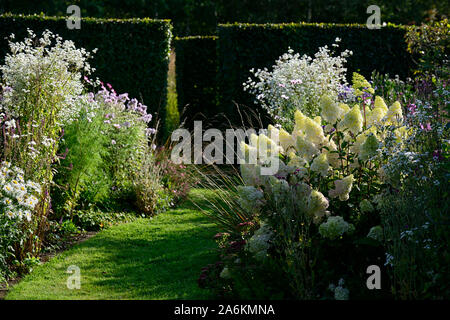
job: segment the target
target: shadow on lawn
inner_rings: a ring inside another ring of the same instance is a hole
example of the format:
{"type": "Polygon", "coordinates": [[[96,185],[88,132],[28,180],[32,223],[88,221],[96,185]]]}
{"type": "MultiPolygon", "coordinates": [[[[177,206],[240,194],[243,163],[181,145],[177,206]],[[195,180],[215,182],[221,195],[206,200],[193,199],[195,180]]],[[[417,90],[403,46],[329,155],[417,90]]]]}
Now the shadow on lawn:
{"type": "Polygon", "coordinates": [[[103,292],[112,291],[113,293],[124,292],[123,298],[127,298],[128,292],[132,292],[131,297],[142,297],[142,299],[199,299],[208,297],[208,292],[197,287],[197,280],[201,268],[214,261],[216,257],[215,244],[211,237],[218,231],[214,225],[206,224],[207,218],[202,216],[196,217],[183,218],[183,210],[177,210],[170,213],[174,221],[174,225],[167,229],[167,225],[154,218],[149,226],[139,225],[140,230],[136,230],[126,238],[122,236],[119,229],[116,237],[111,231],[79,245],[79,250],[93,252],[102,252],[100,259],[84,261],[80,266],[82,273],[90,275],[91,285],[98,287],[106,287],[103,292]],[[183,224],[182,228],[177,224],[183,224]],[[106,269],[101,268],[106,265],[106,269]]]}

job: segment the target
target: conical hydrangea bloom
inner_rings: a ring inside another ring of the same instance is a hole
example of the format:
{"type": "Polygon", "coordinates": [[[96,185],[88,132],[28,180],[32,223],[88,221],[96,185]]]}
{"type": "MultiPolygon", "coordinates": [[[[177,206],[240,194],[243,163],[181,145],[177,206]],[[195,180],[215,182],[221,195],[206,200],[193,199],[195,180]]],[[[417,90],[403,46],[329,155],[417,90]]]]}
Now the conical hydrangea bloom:
{"type": "Polygon", "coordinates": [[[377,150],[379,146],[379,142],[376,137],[372,134],[367,137],[365,141],[360,147],[359,158],[364,161],[367,160],[373,156],[377,154],[377,150]]]}
{"type": "Polygon", "coordinates": [[[329,196],[332,198],[340,197],[338,198],[342,201],[347,201],[349,198],[350,191],[351,191],[354,178],[353,173],[343,179],[334,181],[335,187],[336,188],[329,191],[329,196]]]}
{"type": "Polygon", "coordinates": [[[343,109],[339,107],[339,105],[328,96],[323,96],[321,99],[321,110],[322,108],[321,115],[324,120],[331,124],[333,124],[337,122],[341,117],[344,111],[343,109]]]}
{"type": "Polygon", "coordinates": [[[355,105],[349,112],[345,114],[344,118],[339,124],[339,129],[349,129],[353,134],[357,134],[358,133],[362,130],[363,124],[363,117],[361,113],[360,109],[358,105],[355,105]]]}
{"type": "Polygon", "coordinates": [[[326,153],[322,153],[314,159],[311,166],[311,170],[320,174],[321,176],[326,177],[328,174],[329,169],[329,165],[326,153]]]}
{"type": "Polygon", "coordinates": [[[389,124],[400,125],[403,119],[402,110],[400,103],[397,101],[393,103],[389,109],[386,115],[386,124],[389,125],[389,124]]]}
{"type": "Polygon", "coordinates": [[[317,224],[321,221],[324,216],[328,216],[329,212],[325,209],[327,209],[329,205],[329,203],[325,196],[320,192],[316,190],[312,190],[308,198],[307,205],[307,212],[309,216],[313,218],[313,222],[317,224]]]}

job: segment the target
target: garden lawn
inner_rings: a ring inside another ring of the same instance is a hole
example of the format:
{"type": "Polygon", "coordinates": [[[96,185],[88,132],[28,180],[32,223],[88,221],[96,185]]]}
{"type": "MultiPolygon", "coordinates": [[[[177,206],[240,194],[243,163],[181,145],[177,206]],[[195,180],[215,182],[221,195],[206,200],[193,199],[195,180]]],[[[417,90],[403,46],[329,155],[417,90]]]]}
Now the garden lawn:
{"type": "Polygon", "coordinates": [[[37,267],[9,292],[5,299],[204,299],[213,298],[208,291],[198,287],[197,280],[202,267],[216,260],[215,244],[212,238],[218,229],[207,217],[197,210],[192,201],[200,201],[201,195],[209,191],[194,188],[187,199],[177,208],[159,215],[152,219],[142,218],[133,222],[112,227],[102,231],[93,237],[56,256],[46,263],[37,267]],[[79,266],[81,273],[81,289],[68,290],[66,283],[69,276],[66,271],[70,265],[79,266]]]}

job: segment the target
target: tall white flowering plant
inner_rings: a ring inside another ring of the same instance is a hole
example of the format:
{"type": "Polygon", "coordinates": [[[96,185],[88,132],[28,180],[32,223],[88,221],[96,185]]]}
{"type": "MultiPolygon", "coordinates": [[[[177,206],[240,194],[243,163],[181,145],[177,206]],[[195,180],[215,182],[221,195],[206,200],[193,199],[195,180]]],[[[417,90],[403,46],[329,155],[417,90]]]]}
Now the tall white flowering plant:
{"type": "MultiPolygon", "coordinates": [[[[20,241],[20,251],[10,252],[19,261],[23,260],[26,253],[38,251],[44,234],[50,202],[49,189],[53,176],[52,165],[56,159],[59,140],[62,134],[62,127],[74,120],[79,112],[78,96],[83,92],[82,75],[92,71],[87,61],[91,54],[83,49],[77,49],[72,41],[66,41],[46,30],[39,39],[32,31],[28,29],[28,37],[21,41],[15,42],[12,34],[9,41],[10,52],[6,55],[4,64],[0,66],[1,75],[0,108],[0,122],[1,158],[21,169],[20,175],[24,180],[32,180],[41,186],[24,203],[32,201],[34,210],[19,205],[26,199],[19,196],[14,199],[9,198],[4,201],[13,201],[14,205],[5,209],[8,216],[30,220],[27,227],[19,228],[14,224],[4,232],[13,234],[15,229],[19,234],[26,235],[26,239],[20,241]]],[[[6,184],[5,189],[11,188],[10,184],[6,184]]],[[[18,177],[11,182],[20,181],[18,177]]]]}
{"type": "Polygon", "coordinates": [[[14,34],[9,41],[10,51],[5,58],[5,64],[0,67],[2,76],[1,81],[2,89],[0,103],[0,115],[2,119],[4,148],[3,157],[12,162],[18,163],[25,170],[25,174],[33,177],[33,179],[47,182],[51,180],[51,172],[48,166],[57,149],[57,141],[61,134],[60,130],[63,125],[73,120],[78,113],[79,105],[76,101],[83,90],[82,74],[88,74],[92,71],[87,61],[91,54],[83,49],[77,49],[72,41],[63,41],[62,38],[48,31],[43,32],[42,37],[38,38],[32,31],[28,29],[28,37],[23,41],[13,42],[14,34]]]}
{"type": "MultiPolygon", "coordinates": [[[[283,125],[285,128],[292,129],[294,110],[299,110],[309,116],[320,114],[320,104],[318,98],[325,95],[337,101],[338,96],[346,93],[346,59],[353,53],[347,49],[335,57],[328,46],[324,46],[312,57],[305,55],[301,56],[290,49],[277,60],[271,71],[266,68],[256,70],[252,69],[253,77],[243,84],[244,90],[249,92],[255,96],[255,102],[264,108],[277,124],[283,125]]],[[[339,37],[332,46],[338,48],[339,37]]]]}

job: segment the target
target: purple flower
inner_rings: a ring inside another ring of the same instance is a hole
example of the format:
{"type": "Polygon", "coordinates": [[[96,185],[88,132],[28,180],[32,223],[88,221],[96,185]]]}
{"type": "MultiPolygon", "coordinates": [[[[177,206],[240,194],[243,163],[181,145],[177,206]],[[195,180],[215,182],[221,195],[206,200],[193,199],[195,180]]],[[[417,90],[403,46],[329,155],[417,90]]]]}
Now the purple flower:
{"type": "Polygon", "coordinates": [[[147,114],[145,115],[141,118],[145,123],[149,123],[152,119],[152,115],[151,114],[147,114]]]}
{"type": "Polygon", "coordinates": [[[409,104],[408,107],[408,111],[412,114],[410,115],[414,115],[416,112],[417,106],[414,104],[409,104]]]}
{"type": "Polygon", "coordinates": [[[427,132],[432,130],[431,125],[430,123],[427,123],[425,127],[423,124],[420,124],[421,129],[425,131],[427,131],[427,132]]]}
{"type": "Polygon", "coordinates": [[[145,131],[146,135],[149,136],[157,132],[156,131],[154,128],[146,128],[145,131]]]}
{"type": "Polygon", "coordinates": [[[111,144],[114,145],[116,144],[116,142],[113,138],[113,140],[111,140],[111,144]]]}

